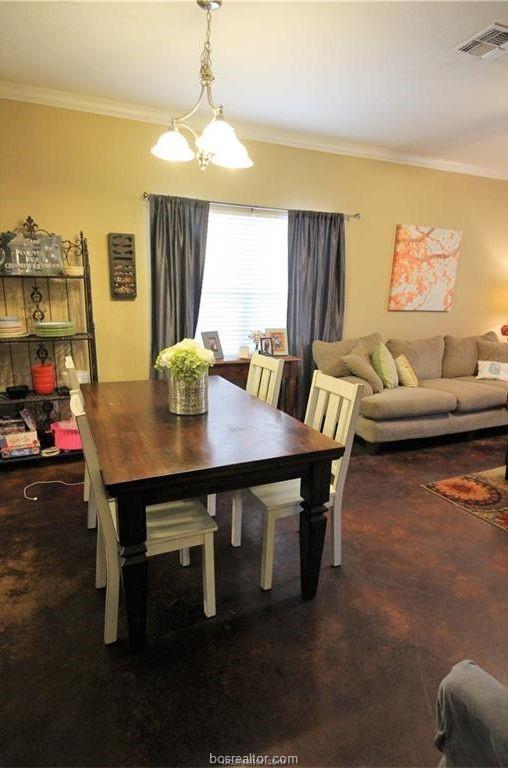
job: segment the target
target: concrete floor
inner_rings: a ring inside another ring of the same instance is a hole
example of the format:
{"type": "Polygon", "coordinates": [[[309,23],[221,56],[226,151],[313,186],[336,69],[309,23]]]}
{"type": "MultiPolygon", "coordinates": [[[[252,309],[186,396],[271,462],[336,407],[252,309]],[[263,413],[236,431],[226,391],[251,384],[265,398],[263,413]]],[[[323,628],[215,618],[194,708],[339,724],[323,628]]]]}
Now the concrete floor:
{"type": "Polygon", "coordinates": [[[261,548],[261,514],[251,504],[244,517],[244,547],[234,550],[227,544],[230,526],[229,497],[224,497],[219,505],[216,545],[218,616],[207,621],[202,614],[200,556],[195,549],[190,569],[180,569],[176,554],[150,560],[148,649],[138,658],[128,653],[123,610],[120,619],[120,642],[107,648],[102,645],[103,593],[93,587],[95,534],[86,530],[81,487],[56,485],[33,488],[38,502],[23,500],[23,485],[41,479],[81,480],[82,463],[9,470],[2,479],[4,561],[0,589],[6,624],[3,652],[3,766],[207,766],[212,755],[297,755],[301,766],[436,766],[440,756],[433,746],[435,697],[439,681],[458,659],[472,658],[506,683],[508,536],[419,487],[423,483],[503,464],[506,438],[499,434],[470,440],[459,438],[408,446],[374,455],[355,453],[351,462],[344,506],[344,565],[332,570],[328,534],[318,597],[307,604],[300,600],[297,519],[282,520],[278,527],[275,584],[271,593],[262,593],[258,585],[261,548]]]}

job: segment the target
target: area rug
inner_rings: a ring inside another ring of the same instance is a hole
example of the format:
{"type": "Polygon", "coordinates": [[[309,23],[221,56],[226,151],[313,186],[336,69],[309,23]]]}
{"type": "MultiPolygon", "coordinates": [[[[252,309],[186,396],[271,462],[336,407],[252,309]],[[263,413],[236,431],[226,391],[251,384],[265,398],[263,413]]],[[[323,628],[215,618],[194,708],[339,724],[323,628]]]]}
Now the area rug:
{"type": "Polygon", "coordinates": [[[450,502],[461,509],[484,520],[508,533],[508,483],[505,479],[505,466],[477,473],[454,477],[433,483],[424,484],[423,487],[450,502]]]}

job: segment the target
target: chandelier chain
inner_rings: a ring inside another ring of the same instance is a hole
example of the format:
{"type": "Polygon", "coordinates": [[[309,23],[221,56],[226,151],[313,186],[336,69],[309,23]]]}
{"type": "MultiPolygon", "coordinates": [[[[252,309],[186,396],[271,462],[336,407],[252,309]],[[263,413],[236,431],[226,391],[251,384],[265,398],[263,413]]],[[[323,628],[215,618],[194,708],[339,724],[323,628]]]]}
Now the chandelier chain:
{"type": "Polygon", "coordinates": [[[206,27],[204,47],[201,56],[201,64],[200,71],[201,83],[204,85],[208,85],[212,83],[214,79],[212,71],[211,46],[211,14],[210,9],[207,9],[206,14],[206,27]]]}

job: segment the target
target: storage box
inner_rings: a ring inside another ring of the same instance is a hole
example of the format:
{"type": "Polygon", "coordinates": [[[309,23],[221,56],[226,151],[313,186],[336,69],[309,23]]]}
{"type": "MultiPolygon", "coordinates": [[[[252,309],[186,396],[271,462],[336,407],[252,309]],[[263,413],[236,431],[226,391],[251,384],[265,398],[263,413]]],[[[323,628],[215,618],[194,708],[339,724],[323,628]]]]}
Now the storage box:
{"type": "Polygon", "coordinates": [[[37,455],[40,451],[40,445],[36,431],[20,431],[16,433],[0,435],[0,449],[2,458],[13,458],[18,456],[31,455],[37,455]]]}
{"type": "Polygon", "coordinates": [[[65,421],[57,422],[51,424],[51,430],[53,431],[55,442],[55,446],[63,450],[78,450],[82,449],[82,445],[78,429],[74,419],[72,418],[65,421]]]}

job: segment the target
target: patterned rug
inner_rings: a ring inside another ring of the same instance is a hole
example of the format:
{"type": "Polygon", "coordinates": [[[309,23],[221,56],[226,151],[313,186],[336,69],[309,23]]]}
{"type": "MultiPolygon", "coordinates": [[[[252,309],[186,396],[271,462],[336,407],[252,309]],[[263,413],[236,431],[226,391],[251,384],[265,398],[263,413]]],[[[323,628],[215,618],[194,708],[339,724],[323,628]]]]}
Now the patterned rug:
{"type": "Polygon", "coordinates": [[[474,515],[503,530],[508,532],[508,483],[505,479],[505,466],[478,473],[455,477],[422,486],[428,490],[438,495],[461,509],[474,515]]]}

